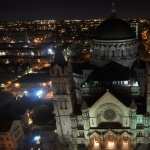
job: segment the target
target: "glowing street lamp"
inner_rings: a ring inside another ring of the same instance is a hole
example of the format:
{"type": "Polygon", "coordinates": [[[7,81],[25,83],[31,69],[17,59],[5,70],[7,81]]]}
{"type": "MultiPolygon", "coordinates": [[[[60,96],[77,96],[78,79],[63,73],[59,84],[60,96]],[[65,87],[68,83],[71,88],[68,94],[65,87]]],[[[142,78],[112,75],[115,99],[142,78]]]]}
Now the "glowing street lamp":
{"type": "Polygon", "coordinates": [[[28,95],[28,91],[26,90],[23,92],[26,97],[28,95]]]}
{"type": "Polygon", "coordinates": [[[39,90],[36,92],[36,96],[40,98],[43,96],[43,90],[39,90]]]}
{"type": "Polygon", "coordinates": [[[39,135],[38,135],[33,138],[33,139],[36,144],[40,144],[41,140],[41,136],[39,135]]]}
{"type": "Polygon", "coordinates": [[[17,88],[19,88],[20,87],[20,83],[16,83],[13,85],[17,88]]]}
{"type": "Polygon", "coordinates": [[[48,54],[53,55],[55,54],[53,50],[50,48],[48,50],[48,54]]]}
{"type": "Polygon", "coordinates": [[[33,120],[30,118],[28,118],[28,125],[29,125],[33,124],[33,120]]]}

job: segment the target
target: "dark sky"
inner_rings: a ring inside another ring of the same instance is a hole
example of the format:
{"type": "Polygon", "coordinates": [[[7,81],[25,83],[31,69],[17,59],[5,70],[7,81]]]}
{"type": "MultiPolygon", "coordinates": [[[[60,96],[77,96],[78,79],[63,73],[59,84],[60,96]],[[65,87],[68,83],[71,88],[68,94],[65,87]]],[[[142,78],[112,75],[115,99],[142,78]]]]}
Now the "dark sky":
{"type": "MultiPolygon", "coordinates": [[[[111,6],[112,0],[1,0],[0,3],[0,19],[39,19],[49,19],[76,18],[83,19],[97,17],[103,16],[107,16],[110,14],[111,10],[111,6]]],[[[118,0],[117,5],[118,16],[126,16],[124,17],[133,16],[144,16],[149,17],[150,15],[150,0],[118,0]]]]}

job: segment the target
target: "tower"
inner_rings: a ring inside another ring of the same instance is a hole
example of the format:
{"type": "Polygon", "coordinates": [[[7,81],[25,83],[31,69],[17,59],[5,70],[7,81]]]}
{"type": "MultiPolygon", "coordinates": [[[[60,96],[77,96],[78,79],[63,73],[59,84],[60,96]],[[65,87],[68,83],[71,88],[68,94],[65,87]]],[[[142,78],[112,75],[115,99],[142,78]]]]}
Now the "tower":
{"type": "Polygon", "coordinates": [[[72,105],[72,99],[71,88],[72,90],[71,78],[72,76],[69,65],[70,64],[66,63],[61,50],[58,50],[55,55],[55,61],[51,69],[50,70],[50,74],[52,78],[53,94],[54,112],[56,116],[56,131],[58,135],[64,139],[69,139],[72,133],[71,126],[71,122],[70,115],[71,115],[73,110],[72,105]]]}

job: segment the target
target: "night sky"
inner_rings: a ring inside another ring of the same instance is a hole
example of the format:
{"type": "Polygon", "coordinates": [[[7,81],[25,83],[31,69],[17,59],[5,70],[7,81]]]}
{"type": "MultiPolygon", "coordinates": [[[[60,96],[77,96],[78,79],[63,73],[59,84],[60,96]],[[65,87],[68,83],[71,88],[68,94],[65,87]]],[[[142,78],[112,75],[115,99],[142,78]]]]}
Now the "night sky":
{"type": "MultiPolygon", "coordinates": [[[[111,10],[111,6],[112,0],[1,0],[0,7],[0,20],[2,19],[6,20],[11,19],[69,19],[73,19],[77,18],[78,19],[82,19],[93,18],[103,16],[107,16],[110,14],[111,10]]],[[[134,17],[139,16],[150,17],[150,0],[118,0],[117,5],[118,16],[130,17],[134,17]]]]}

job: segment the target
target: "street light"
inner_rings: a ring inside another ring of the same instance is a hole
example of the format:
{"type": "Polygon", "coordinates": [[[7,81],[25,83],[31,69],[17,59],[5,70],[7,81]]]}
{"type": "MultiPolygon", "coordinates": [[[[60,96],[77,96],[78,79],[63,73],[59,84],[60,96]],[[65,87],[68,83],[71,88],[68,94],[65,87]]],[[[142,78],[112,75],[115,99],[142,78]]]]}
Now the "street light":
{"type": "Polygon", "coordinates": [[[48,50],[48,54],[53,55],[55,54],[53,50],[50,48],[48,50]]]}
{"type": "Polygon", "coordinates": [[[41,89],[37,91],[36,92],[36,96],[40,98],[43,96],[43,90],[41,89]]]}
{"type": "Polygon", "coordinates": [[[33,138],[33,139],[36,144],[40,144],[41,140],[41,136],[39,135],[38,135],[33,138]]]}

